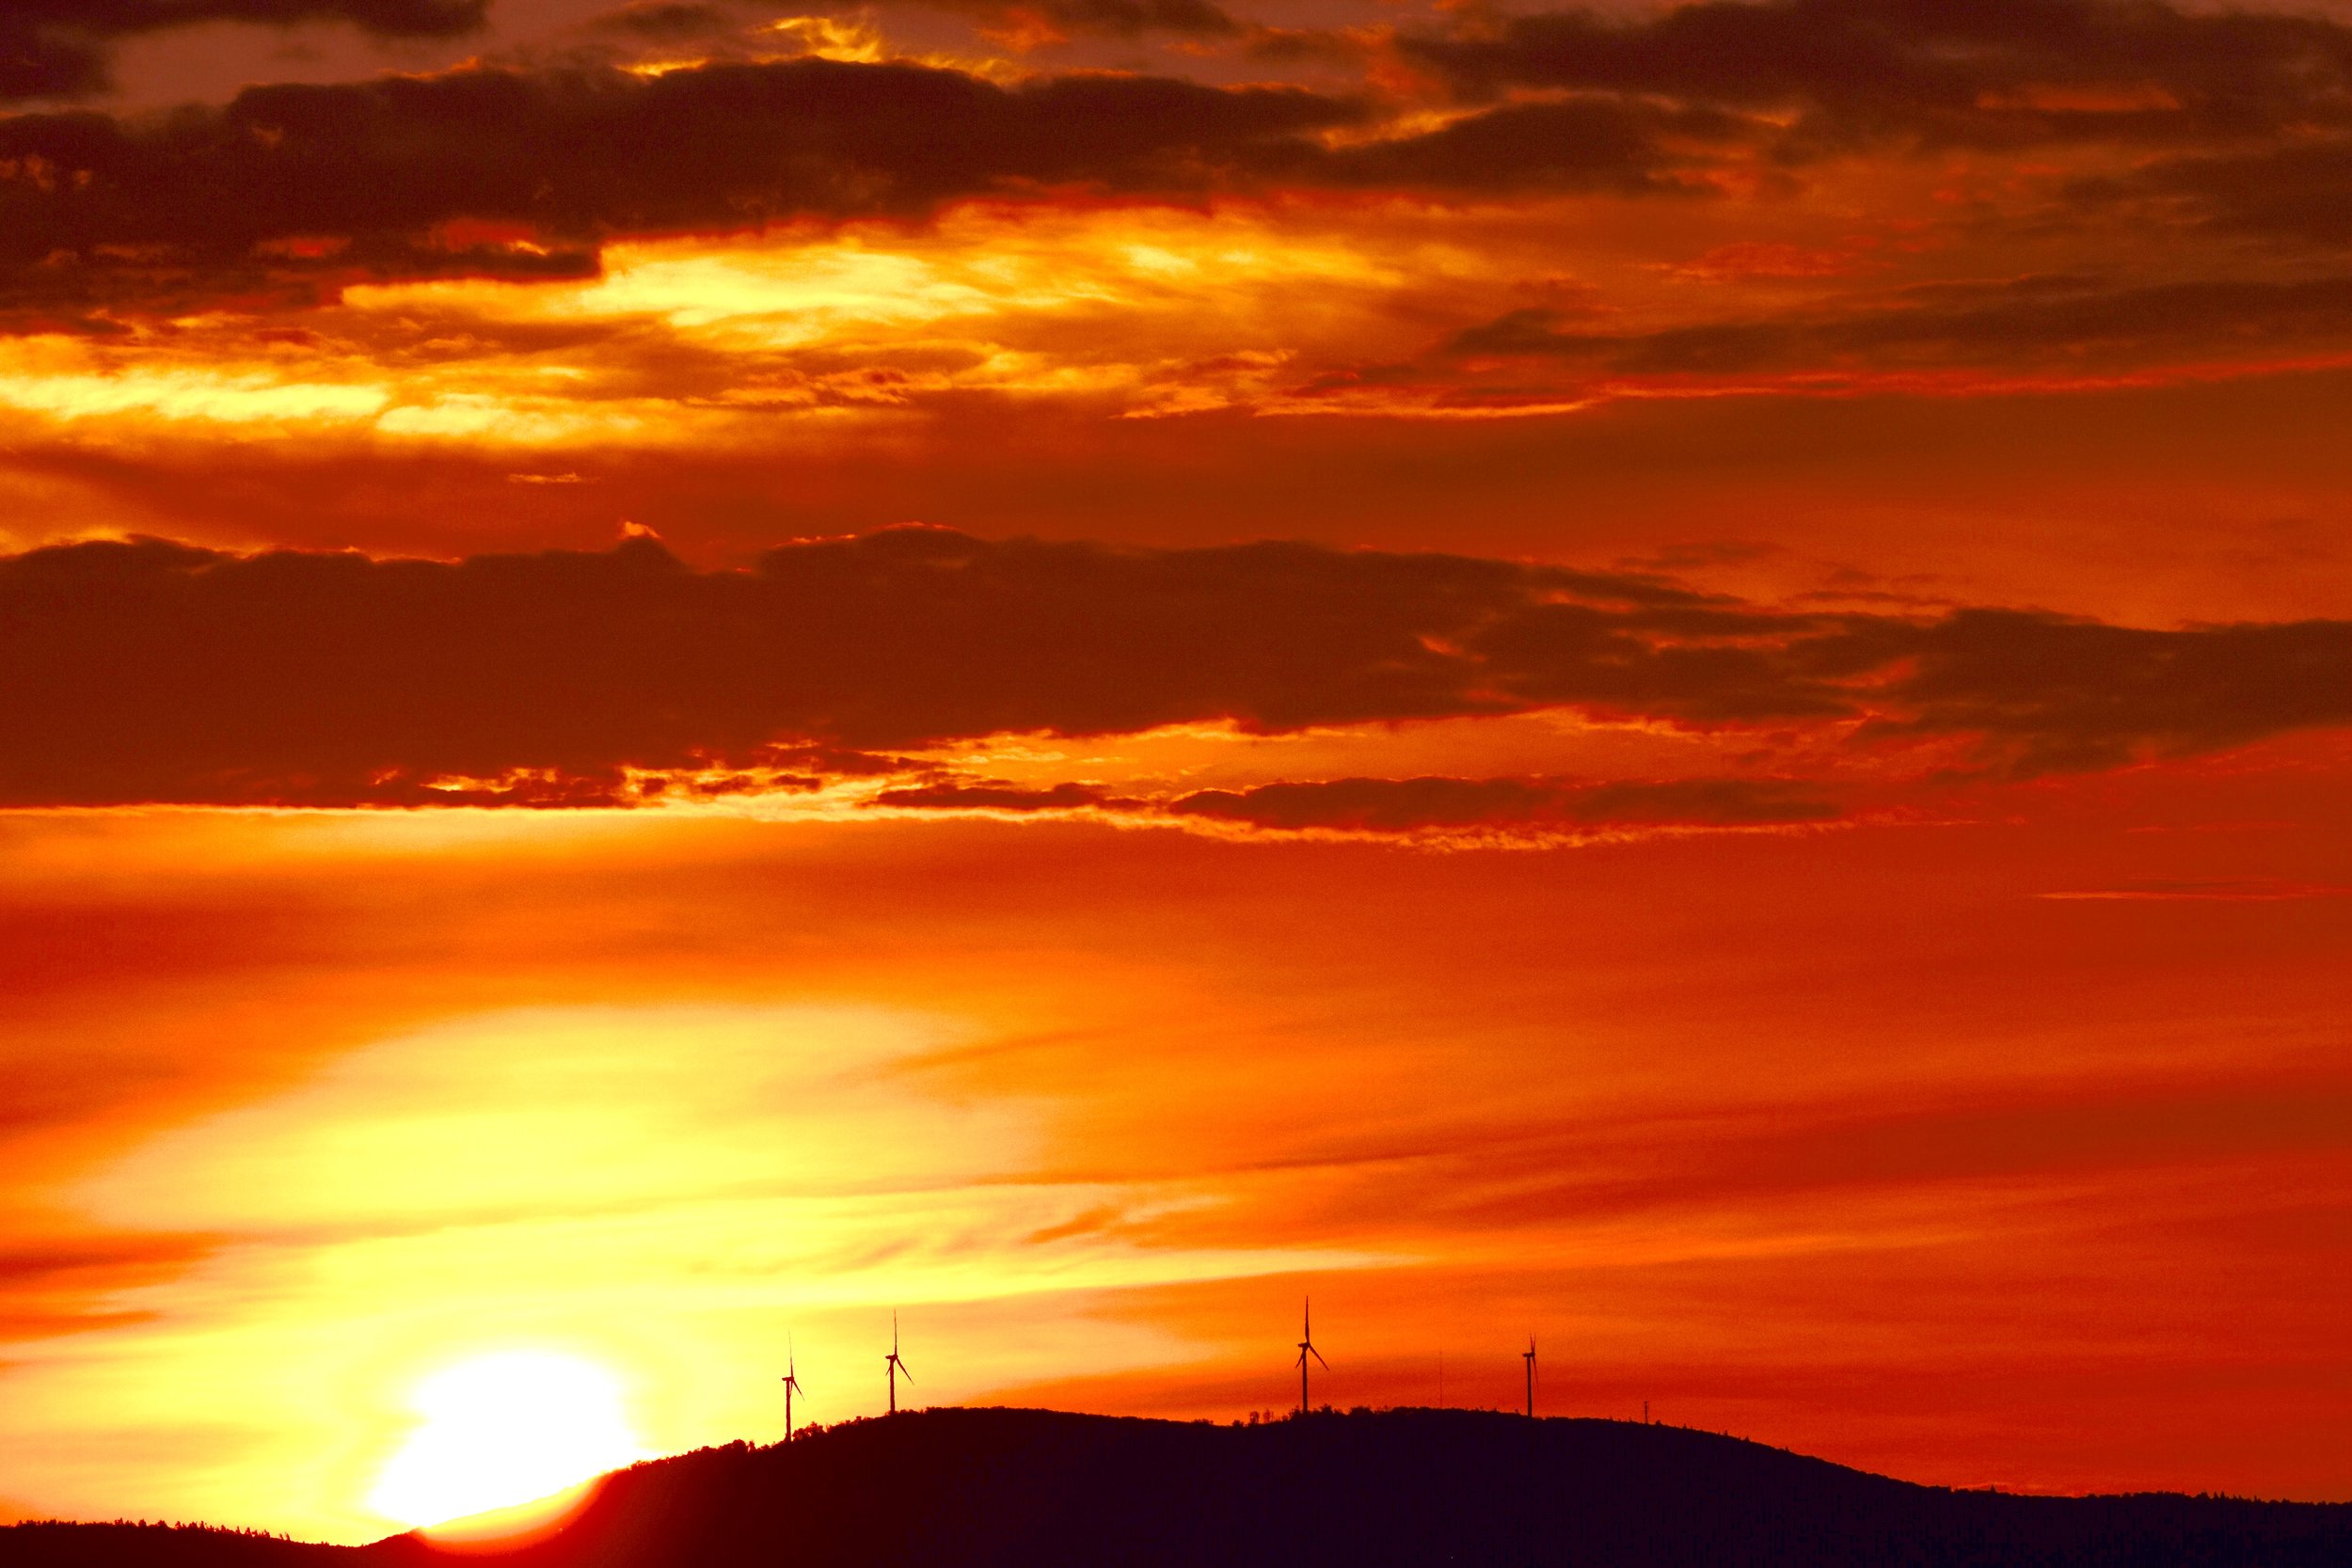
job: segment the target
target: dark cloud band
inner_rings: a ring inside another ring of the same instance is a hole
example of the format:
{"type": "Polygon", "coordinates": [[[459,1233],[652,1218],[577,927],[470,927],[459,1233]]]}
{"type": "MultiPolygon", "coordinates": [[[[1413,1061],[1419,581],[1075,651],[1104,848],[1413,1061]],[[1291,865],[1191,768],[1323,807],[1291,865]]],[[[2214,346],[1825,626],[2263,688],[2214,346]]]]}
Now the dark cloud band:
{"type": "MultiPolygon", "coordinates": [[[[828,770],[816,748],[914,748],[1004,733],[1125,734],[1184,722],[1229,722],[1252,732],[1560,708],[1693,725],[1832,724],[1869,737],[1974,736],[1991,765],[2017,771],[2105,767],[2148,752],[2223,747],[2301,727],[2352,723],[2352,622],[2151,630],[1989,609],[1927,618],[1781,611],[1695,594],[1656,579],[1454,556],[1344,551],[1296,543],[1162,551],[1025,540],[990,543],[947,530],[911,528],[776,548],[747,571],[695,571],[643,539],[608,553],[478,557],[453,563],[289,552],[241,557],[154,541],[57,546],[0,561],[0,802],[20,805],[129,803],[603,803],[629,769],[792,768],[791,787],[828,770]]],[[[1636,807],[1566,792],[1549,802],[1558,815],[1636,807]]],[[[1273,799],[1198,807],[1265,814],[1273,799]]],[[[1808,800],[1749,801],[1786,814],[1808,800]]]]}
{"type": "Polygon", "coordinates": [[[2218,279],[2120,288],[2075,277],[2039,277],[1982,285],[1936,285],[1896,301],[1817,308],[1809,313],[1693,324],[1636,335],[1594,332],[1538,307],[1519,309],[1455,335],[1446,349],[1456,357],[1547,360],[1597,374],[1666,377],[1980,368],[2092,373],[2206,357],[2237,361],[2263,354],[2292,360],[2352,349],[2352,277],[2332,276],[2289,281],[2218,279]]]}
{"type": "Polygon", "coordinates": [[[1423,776],[1404,779],[1363,777],[1279,783],[1154,797],[1119,794],[1089,784],[1024,785],[1002,780],[940,780],[882,791],[869,803],[878,809],[1020,816],[1070,814],[1276,833],[1315,833],[1393,838],[1548,843],[1621,830],[1760,828],[1823,823],[1838,818],[1841,809],[1812,785],[1787,780],[1729,778],[1600,781],[1540,777],[1423,776]]]}
{"type": "Polygon", "coordinates": [[[1467,778],[1426,776],[1408,779],[1357,778],[1266,784],[1241,790],[1200,791],[1169,803],[1170,814],[1284,831],[1328,830],[1374,833],[1454,832],[1672,826],[1743,827],[1827,821],[1840,813],[1819,790],[1788,781],[1729,779],[1596,782],[1537,778],[1467,778]]]}
{"type": "Polygon", "coordinates": [[[956,198],[1081,185],[1105,191],[1192,191],[1313,157],[1307,133],[1361,119],[1360,106],[1285,87],[1221,89],[1170,79],[1068,76],[1007,88],[955,71],[807,58],[762,64],[717,64],[645,77],[612,69],[530,73],[485,70],[336,85],[253,87],[226,105],[136,123],[87,113],[0,119],[0,311],[184,310],[203,304],[313,296],[357,279],[472,275],[526,278],[593,272],[600,242],[614,235],[747,230],[802,216],[917,215],[956,198]]]}
{"type": "Polygon", "coordinates": [[[1330,144],[1324,134],[1375,126],[1368,103],[1283,87],[1218,87],[1168,78],[1100,74],[1041,79],[1008,87],[949,69],[806,59],[712,64],[645,76],[617,70],[493,71],[248,89],[225,106],[134,122],[93,113],[0,119],[0,323],[43,327],[328,297],[350,282],[470,276],[526,280],[594,274],[602,244],[616,237],[745,231],[789,220],[922,216],[958,199],[1041,198],[1073,191],[1152,198],[1275,189],[1689,193],[1693,156],[1748,135],[1735,117],[1629,101],[1505,105],[1414,135],[1330,144]]]}
{"type": "Polygon", "coordinates": [[[1472,99],[1527,88],[1643,95],[1742,110],[1797,111],[1779,147],[1784,155],[1815,155],[1894,138],[1929,146],[2001,148],[2096,138],[2157,141],[2261,134],[2344,120],[2352,109],[2352,30],[2324,18],[2277,13],[2188,10],[2156,0],[1771,0],[1756,4],[1704,0],[1623,24],[1581,9],[1534,13],[1464,34],[1406,37],[1400,50],[1472,99]]]}

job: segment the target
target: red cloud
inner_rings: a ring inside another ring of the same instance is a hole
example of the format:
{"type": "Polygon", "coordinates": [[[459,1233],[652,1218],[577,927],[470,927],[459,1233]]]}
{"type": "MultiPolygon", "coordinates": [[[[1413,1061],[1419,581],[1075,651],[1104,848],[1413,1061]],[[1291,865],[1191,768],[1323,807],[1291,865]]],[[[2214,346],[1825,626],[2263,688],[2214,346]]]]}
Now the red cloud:
{"type": "MultiPolygon", "coordinates": [[[[287,551],[243,557],[152,540],[59,546],[0,560],[0,801],[27,805],[137,802],[586,804],[613,800],[631,769],[831,770],[820,749],[914,748],[1006,733],[1127,734],[1177,723],[1225,721],[1251,731],[1561,708],[1686,724],[1831,722],[1870,734],[1973,736],[2011,771],[2106,767],[2147,752],[2217,748],[2299,727],[2352,723],[2352,622],[2151,630],[1994,609],[1927,617],[1782,611],[1701,596],[1653,578],[1436,554],[1393,554],[1279,543],[1169,551],[974,537],[943,529],[908,528],[778,547],[747,571],[694,571],[645,538],[600,554],[485,556],[452,563],[287,551]]],[[[1826,808],[1754,784],[1598,787],[1524,783],[1475,789],[1534,791],[1564,820],[1613,820],[1644,811],[1801,820],[1826,808]]],[[[1378,790],[1420,790],[1436,810],[1452,782],[1353,784],[1373,793],[1348,809],[1378,815],[1378,790]]],[[[1513,802],[1471,795],[1443,808],[1470,815],[1513,802]]]]}

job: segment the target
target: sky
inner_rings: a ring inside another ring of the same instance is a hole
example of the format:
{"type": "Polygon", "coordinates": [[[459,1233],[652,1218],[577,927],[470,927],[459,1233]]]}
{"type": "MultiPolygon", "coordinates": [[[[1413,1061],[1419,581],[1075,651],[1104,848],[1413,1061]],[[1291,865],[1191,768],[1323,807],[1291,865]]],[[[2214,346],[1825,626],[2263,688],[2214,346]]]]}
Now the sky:
{"type": "Polygon", "coordinates": [[[0,1517],[199,1519],[352,1543],[697,1445],[783,1437],[787,1369],[799,1422],[879,1414],[895,1311],[914,1402],[1025,1403],[1222,1422],[1292,1406],[1301,1298],[1313,1296],[1317,1403],[1520,1406],[1532,1338],[1541,1414],[1675,1420],[1935,1484],[2352,1498],[2352,6],[2115,0],[1610,0],[1578,10],[1469,0],[895,0],[829,11],[723,0],[0,0],[0,1517]]]}

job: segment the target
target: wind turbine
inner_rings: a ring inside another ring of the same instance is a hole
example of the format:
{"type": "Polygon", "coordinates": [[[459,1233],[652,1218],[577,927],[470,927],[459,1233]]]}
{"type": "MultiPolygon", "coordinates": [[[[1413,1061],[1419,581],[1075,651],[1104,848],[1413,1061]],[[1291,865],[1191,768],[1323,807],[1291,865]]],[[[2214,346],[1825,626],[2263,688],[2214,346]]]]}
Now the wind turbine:
{"type": "Polygon", "coordinates": [[[1535,1339],[1531,1334],[1528,1350],[1521,1354],[1526,1366],[1526,1387],[1527,1414],[1531,1419],[1534,1416],[1534,1385],[1535,1380],[1537,1356],[1535,1339]]]}
{"type": "Polygon", "coordinates": [[[1308,1360],[1311,1355],[1327,1370],[1328,1365],[1312,1344],[1311,1325],[1311,1298],[1306,1298],[1302,1315],[1302,1339],[1298,1345],[1299,1354],[1296,1362],[1301,1377],[1300,1415],[1305,1416],[1309,1410],[1309,1374],[1308,1360]]]}
{"type": "Polygon", "coordinates": [[[898,1315],[894,1310],[893,1321],[893,1349],[885,1358],[889,1383],[889,1414],[896,1415],[896,1381],[898,1375],[906,1375],[912,1384],[912,1375],[898,1353],[898,1315]]]}
{"type": "Polygon", "coordinates": [[[786,1395],[787,1410],[787,1433],[785,1441],[788,1444],[791,1440],[793,1432],[792,1402],[795,1392],[804,1392],[797,1382],[796,1368],[796,1357],[791,1348],[791,1342],[788,1337],[788,1358],[787,1372],[782,1380],[786,1395]]]}

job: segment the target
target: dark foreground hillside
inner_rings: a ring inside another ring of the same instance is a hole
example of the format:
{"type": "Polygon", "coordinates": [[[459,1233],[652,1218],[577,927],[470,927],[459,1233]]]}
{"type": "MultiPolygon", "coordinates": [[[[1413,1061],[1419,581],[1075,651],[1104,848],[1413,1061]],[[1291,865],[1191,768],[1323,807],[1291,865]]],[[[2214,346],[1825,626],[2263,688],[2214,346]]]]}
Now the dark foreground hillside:
{"type": "Polygon", "coordinates": [[[0,1561],[142,1568],[742,1568],[886,1564],[998,1568],[1125,1564],[1190,1568],[1354,1568],[1369,1564],[1577,1565],[1581,1568],[1873,1564],[2102,1565],[2179,1568],[2208,1564],[2352,1565],[2352,1505],[2276,1504],[2159,1495],[2076,1499],[1952,1492],[1903,1483],[1742,1441],[1676,1428],[1424,1410],[1317,1418],[1243,1429],[1023,1411],[946,1409],[851,1424],[781,1448],[708,1449],[617,1473],[564,1530],[526,1547],[460,1556],[412,1536],[347,1550],[162,1531],[103,1534],[104,1527],[0,1531],[0,1561]]]}

